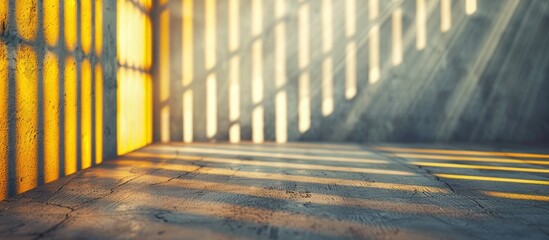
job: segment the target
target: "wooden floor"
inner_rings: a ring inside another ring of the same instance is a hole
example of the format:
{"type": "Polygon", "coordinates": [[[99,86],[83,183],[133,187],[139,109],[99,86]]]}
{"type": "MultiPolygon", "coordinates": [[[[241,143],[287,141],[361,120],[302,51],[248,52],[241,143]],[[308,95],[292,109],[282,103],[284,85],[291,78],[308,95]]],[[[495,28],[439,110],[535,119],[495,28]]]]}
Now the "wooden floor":
{"type": "Polygon", "coordinates": [[[175,144],[154,145],[54,182],[0,203],[0,239],[22,238],[35,239],[343,239],[549,239],[549,148],[533,147],[484,147],[472,145],[437,146],[433,145],[352,145],[297,143],[282,145],[268,144],[196,144],[191,145],[175,144]]]}

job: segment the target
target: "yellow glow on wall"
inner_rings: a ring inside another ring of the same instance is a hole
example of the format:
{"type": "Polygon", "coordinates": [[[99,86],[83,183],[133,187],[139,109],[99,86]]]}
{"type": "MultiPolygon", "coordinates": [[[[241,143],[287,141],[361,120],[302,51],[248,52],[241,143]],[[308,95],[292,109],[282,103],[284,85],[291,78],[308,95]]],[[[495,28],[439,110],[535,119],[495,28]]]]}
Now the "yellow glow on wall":
{"type": "Polygon", "coordinates": [[[309,130],[311,122],[310,85],[310,76],[308,68],[310,63],[310,41],[309,30],[310,26],[309,22],[310,12],[310,3],[301,1],[299,9],[298,22],[299,34],[298,60],[300,72],[299,83],[298,124],[299,132],[302,133],[309,130]]]}
{"type": "Polygon", "coordinates": [[[441,0],[441,13],[440,11],[441,17],[441,24],[440,26],[441,32],[446,32],[450,30],[452,24],[451,17],[452,19],[451,4],[451,0],[441,0]]]}
{"type": "Polygon", "coordinates": [[[159,91],[160,95],[159,98],[161,103],[160,116],[160,126],[161,142],[168,142],[171,140],[170,133],[170,107],[168,101],[170,98],[170,28],[170,12],[166,9],[161,13],[159,18],[160,24],[160,38],[159,40],[160,44],[159,48],[160,52],[159,61],[159,67],[160,87],[159,91]]]}
{"type": "Polygon", "coordinates": [[[215,67],[216,61],[216,19],[216,0],[205,0],[205,38],[204,42],[206,49],[205,58],[206,70],[210,70],[215,67]]]}
{"type": "MultiPolygon", "coordinates": [[[[233,56],[229,61],[229,119],[230,123],[229,132],[229,141],[232,143],[236,143],[240,142],[240,76],[240,56],[233,56]]],[[[228,4],[229,14],[228,31],[229,37],[228,42],[230,54],[237,54],[239,47],[239,36],[240,32],[239,29],[239,6],[240,8],[239,0],[230,0],[228,4]]]]}
{"type": "Polygon", "coordinates": [[[229,132],[229,138],[231,143],[236,143],[240,142],[240,89],[239,74],[240,60],[238,56],[231,58],[229,65],[230,76],[229,97],[229,120],[231,125],[229,132]]]}
{"type": "Polygon", "coordinates": [[[100,64],[96,64],[95,67],[95,158],[96,156],[95,163],[98,164],[103,161],[103,75],[102,68],[100,64]]]}
{"type": "MultiPolygon", "coordinates": [[[[256,39],[252,44],[252,65],[251,74],[252,80],[251,86],[252,90],[251,95],[253,105],[252,116],[252,142],[257,143],[263,143],[264,139],[264,120],[263,97],[263,43],[262,39],[256,39]]],[[[252,0],[251,5],[251,11],[252,21],[251,23],[252,37],[257,38],[261,37],[263,26],[263,21],[262,0],[252,0]]]]}
{"type": "Polygon", "coordinates": [[[80,0],[80,19],[81,23],[80,28],[81,33],[80,40],[81,38],[82,49],[85,54],[87,54],[90,52],[92,45],[92,12],[93,14],[92,5],[92,0],[80,0]]]}
{"type": "Polygon", "coordinates": [[[322,65],[322,112],[323,116],[331,115],[334,109],[333,88],[333,61],[331,52],[333,48],[333,12],[332,0],[323,0],[322,5],[322,25],[323,53],[325,56],[322,65]]]}
{"type": "Polygon", "coordinates": [[[398,65],[402,62],[403,57],[403,53],[402,30],[402,22],[403,12],[401,8],[397,8],[393,13],[392,18],[392,60],[393,66],[397,66],[398,65]]]}
{"type": "Polygon", "coordinates": [[[228,3],[228,33],[229,31],[228,44],[229,50],[230,52],[234,52],[238,50],[240,44],[239,33],[239,14],[240,1],[238,0],[229,0],[228,3]]]}
{"type": "Polygon", "coordinates": [[[193,142],[193,94],[192,90],[188,90],[183,93],[183,141],[187,143],[193,142]]]}
{"type": "Polygon", "coordinates": [[[65,64],[64,87],[64,115],[65,119],[64,132],[64,140],[65,144],[64,151],[65,171],[65,175],[69,175],[77,171],[77,152],[76,148],[77,136],[76,132],[77,126],[77,80],[76,63],[74,57],[67,57],[65,64]]]}
{"type": "Polygon", "coordinates": [[[47,52],[44,61],[43,66],[44,82],[43,86],[44,102],[43,110],[44,114],[44,182],[47,183],[56,180],[59,176],[59,137],[59,127],[60,123],[59,114],[59,106],[60,102],[59,95],[59,71],[58,60],[55,54],[51,52],[47,52]]]}
{"type": "Polygon", "coordinates": [[[90,167],[92,164],[92,97],[92,70],[91,65],[88,59],[84,59],[82,63],[81,72],[81,92],[80,96],[81,100],[80,117],[81,115],[81,165],[83,169],[90,167]]]}
{"type": "Polygon", "coordinates": [[[152,29],[149,16],[141,9],[129,0],[119,0],[117,10],[117,26],[121,26],[117,28],[117,54],[120,65],[146,70],[150,69],[152,58],[152,45],[151,47],[152,39],[152,29]]]}
{"type": "Polygon", "coordinates": [[[549,181],[539,180],[522,179],[510,178],[489,177],[483,176],[464,175],[448,174],[436,174],[434,175],[441,178],[456,179],[463,180],[484,181],[500,182],[511,183],[531,184],[540,185],[549,185],[549,181]]]}
{"type": "MultiPolygon", "coordinates": [[[[7,196],[7,191],[5,191],[8,187],[8,149],[4,146],[8,146],[8,55],[7,48],[4,42],[0,40],[0,199],[5,199],[7,196]]],[[[4,6],[0,6],[0,21],[2,21],[5,13],[3,7],[4,6]]],[[[6,2],[2,2],[3,5],[6,2]]]]}
{"type": "Polygon", "coordinates": [[[15,10],[17,26],[18,32],[21,37],[27,40],[34,40],[37,31],[38,19],[38,12],[37,1],[33,0],[16,0],[15,5],[16,9],[15,10]]]}
{"type": "Polygon", "coordinates": [[[357,73],[356,60],[357,54],[356,31],[356,0],[346,0],[346,35],[348,39],[348,42],[346,46],[346,79],[345,96],[347,100],[351,99],[355,97],[357,92],[357,73]]]}
{"type": "Polygon", "coordinates": [[[476,12],[477,8],[477,0],[466,0],[466,4],[465,8],[466,12],[467,15],[471,15],[476,12]]]}
{"type": "Polygon", "coordinates": [[[206,110],[206,114],[207,118],[206,120],[207,128],[206,133],[208,138],[212,138],[216,135],[217,131],[217,82],[215,74],[212,73],[207,76],[206,81],[206,103],[207,101],[206,110]]]}
{"type": "Polygon", "coordinates": [[[25,192],[37,186],[37,164],[36,160],[38,155],[37,140],[36,135],[38,134],[37,123],[38,100],[37,71],[38,73],[37,58],[34,49],[28,46],[20,46],[17,51],[16,71],[15,75],[16,111],[16,134],[17,138],[16,143],[16,176],[17,182],[16,189],[17,193],[25,192]]]}
{"type": "Polygon", "coordinates": [[[276,93],[275,98],[275,137],[277,143],[283,143],[287,142],[287,94],[285,89],[286,83],[286,34],[284,16],[286,11],[285,4],[285,0],[280,0],[275,2],[275,16],[278,22],[278,23],[275,27],[275,89],[276,93]]]}
{"type": "MultiPolygon", "coordinates": [[[[126,28],[120,27],[121,28],[116,28],[117,34],[117,56],[118,62],[122,65],[127,65],[126,60],[125,55],[123,52],[125,48],[126,47],[122,45],[124,39],[120,38],[125,36],[126,28]]],[[[118,0],[117,3],[116,16],[116,20],[117,26],[122,26],[123,21],[127,18],[126,15],[127,9],[125,0],[118,0]]]]}
{"type": "Polygon", "coordinates": [[[345,28],[346,36],[349,38],[355,36],[356,32],[356,1],[358,0],[346,0],[345,10],[346,8],[345,17],[345,28]]]}
{"type": "Polygon", "coordinates": [[[94,23],[95,29],[95,38],[94,36],[95,44],[95,51],[98,56],[102,53],[103,33],[103,9],[102,0],[95,0],[95,25],[94,23]]]}
{"type": "Polygon", "coordinates": [[[427,20],[426,5],[425,0],[417,0],[416,3],[416,47],[419,51],[425,48],[427,43],[427,20]]]}
{"type": "Polygon", "coordinates": [[[117,153],[120,155],[127,153],[150,143],[151,132],[151,119],[147,114],[152,113],[151,104],[146,102],[150,97],[150,86],[152,86],[151,79],[148,74],[126,68],[118,68],[117,110],[117,153]]]}
{"type": "Polygon", "coordinates": [[[167,106],[162,106],[160,112],[161,135],[161,142],[167,143],[165,142],[170,142],[170,108],[167,106]]]}
{"type": "Polygon", "coordinates": [[[47,44],[51,46],[55,46],[57,44],[59,32],[59,4],[60,0],[44,0],[43,5],[44,22],[43,20],[44,37],[47,44]]]}
{"type": "Polygon", "coordinates": [[[536,195],[526,194],[510,193],[504,192],[486,191],[482,191],[482,193],[488,196],[493,197],[505,198],[509,199],[518,200],[542,201],[549,201],[549,196],[536,195]]]}
{"type": "Polygon", "coordinates": [[[77,17],[76,0],[64,0],[64,26],[65,44],[67,49],[71,51],[75,49],[76,45],[77,37],[77,17]]]}
{"type": "MultiPolygon", "coordinates": [[[[7,27],[8,21],[8,14],[9,4],[9,0],[0,0],[0,24],[5,24],[7,27]]],[[[0,44],[4,44],[2,43],[0,43],[0,44]]]]}
{"type": "Polygon", "coordinates": [[[137,0],[138,4],[144,8],[144,9],[149,10],[150,10],[152,6],[152,1],[154,0],[137,0]]]}
{"type": "Polygon", "coordinates": [[[183,45],[182,49],[183,63],[183,86],[184,90],[183,95],[183,142],[189,143],[193,141],[193,91],[191,87],[194,75],[193,53],[194,55],[193,46],[193,0],[184,0],[183,3],[183,45]]]}
{"type": "MultiPolygon", "coordinates": [[[[117,153],[121,155],[144,146],[152,141],[152,82],[149,72],[152,61],[152,27],[148,11],[153,3],[149,0],[132,1],[128,0],[117,0],[117,54],[119,66],[117,74],[117,153]]],[[[160,60],[160,98],[165,105],[169,95],[169,11],[165,10],[160,16],[161,55],[160,60]]],[[[170,114],[167,105],[160,109],[163,114],[166,108],[170,114]]],[[[95,70],[101,72],[101,67],[95,70]]],[[[164,114],[161,123],[164,124],[164,114]]],[[[163,140],[167,136],[162,136],[163,140]]]]}
{"type": "Polygon", "coordinates": [[[210,72],[206,75],[206,134],[208,138],[213,138],[217,132],[217,83],[216,74],[209,71],[214,71],[216,63],[216,0],[205,0],[205,63],[206,71],[210,72]]]}
{"type": "Polygon", "coordinates": [[[153,86],[153,80],[151,75],[147,74],[146,73],[144,77],[145,79],[145,93],[146,97],[145,102],[145,128],[146,144],[151,144],[153,141],[153,86]]]}
{"type": "MultiPolygon", "coordinates": [[[[370,30],[369,35],[369,82],[373,84],[380,80],[380,48],[379,24],[375,22],[370,30]]],[[[379,0],[369,0],[369,18],[370,22],[378,21],[379,11],[379,0]]]]}
{"type": "Polygon", "coordinates": [[[153,31],[152,30],[152,24],[151,20],[149,16],[144,16],[145,25],[143,35],[144,33],[144,40],[143,42],[145,51],[144,54],[144,68],[148,70],[151,68],[152,64],[152,57],[153,53],[152,38],[153,31]]]}

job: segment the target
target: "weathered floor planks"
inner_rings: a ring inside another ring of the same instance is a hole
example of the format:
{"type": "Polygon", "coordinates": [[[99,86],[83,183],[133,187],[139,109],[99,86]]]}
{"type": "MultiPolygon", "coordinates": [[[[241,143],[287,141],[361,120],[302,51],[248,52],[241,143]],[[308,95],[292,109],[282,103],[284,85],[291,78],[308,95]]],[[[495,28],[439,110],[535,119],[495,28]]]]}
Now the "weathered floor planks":
{"type": "Polygon", "coordinates": [[[517,147],[506,149],[468,145],[385,145],[381,146],[296,143],[281,145],[267,143],[262,145],[244,144],[177,144],[153,145],[90,169],[82,171],[0,203],[0,238],[45,239],[324,239],[515,239],[519,238],[538,239],[549,239],[549,161],[549,149],[529,147],[517,147]]]}

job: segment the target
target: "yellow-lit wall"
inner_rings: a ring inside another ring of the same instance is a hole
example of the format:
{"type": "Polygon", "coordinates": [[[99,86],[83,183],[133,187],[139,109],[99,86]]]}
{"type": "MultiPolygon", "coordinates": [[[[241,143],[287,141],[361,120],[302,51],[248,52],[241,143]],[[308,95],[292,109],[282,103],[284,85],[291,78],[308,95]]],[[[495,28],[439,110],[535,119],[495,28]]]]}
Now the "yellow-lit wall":
{"type": "Polygon", "coordinates": [[[150,72],[152,61],[152,25],[150,17],[151,1],[147,0],[134,1],[128,0],[117,0],[117,50],[118,68],[117,77],[118,81],[117,96],[117,153],[120,155],[134,150],[147,145],[152,142],[152,80],[150,72]]]}
{"type": "Polygon", "coordinates": [[[547,62],[546,44],[538,40],[546,36],[521,38],[523,32],[538,32],[535,27],[540,25],[536,8],[544,8],[548,1],[482,0],[179,0],[175,1],[160,1],[157,7],[156,61],[157,85],[155,96],[155,139],[162,142],[179,141],[186,142],[217,141],[262,143],[268,141],[283,143],[290,141],[371,142],[418,141],[427,142],[456,141],[460,142],[489,141],[519,142],[548,140],[547,112],[543,106],[549,102],[540,90],[545,88],[546,71],[531,66],[533,61],[541,65],[547,62]],[[516,50],[529,46],[526,53],[507,51],[517,44],[516,50]],[[520,23],[520,18],[532,18],[527,25],[520,23]],[[538,60],[528,60],[529,55],[538,60]]]}
{"type": "Polygon", "coordinates": [[[152,80],[149,73],[151,62],[151,41],[152,27],[148,11],[151,7],[152,1],[80,0],[0,0],[0,199],[24,192],[38,186],[100,163],[106,158],[112,158],[150,143],[152,136],[152,80]]]}

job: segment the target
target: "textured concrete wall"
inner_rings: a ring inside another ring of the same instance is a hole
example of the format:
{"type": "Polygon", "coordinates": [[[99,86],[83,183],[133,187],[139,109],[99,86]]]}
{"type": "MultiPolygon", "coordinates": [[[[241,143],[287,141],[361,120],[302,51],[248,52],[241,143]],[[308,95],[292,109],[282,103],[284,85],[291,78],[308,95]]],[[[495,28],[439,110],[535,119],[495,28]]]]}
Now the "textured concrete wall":
{"type": "Polygon", "coordinates": [[[157,9],[157,69],[155,139],[165,141],[206,141],[217,140],[292,141],[301,140],[324,141],[532,142],[549,140],[549,95],[543,93],[549,87],[549,23],[549,2],[541,0],[528,1],[508,0],[406,0],[402,1],[352,0],[216,0],[201,1],[184,0],[169,2],[157,9]]]}
{"type": "Polygon", "coordinates": [[[0,0],[0,199],[22,192],[101,162],[103,158],[116,157],[116,85],[117,60],[116,55],[116,1],[112,0],[47,0],[43,1],[25,0],[0,0]]]}

